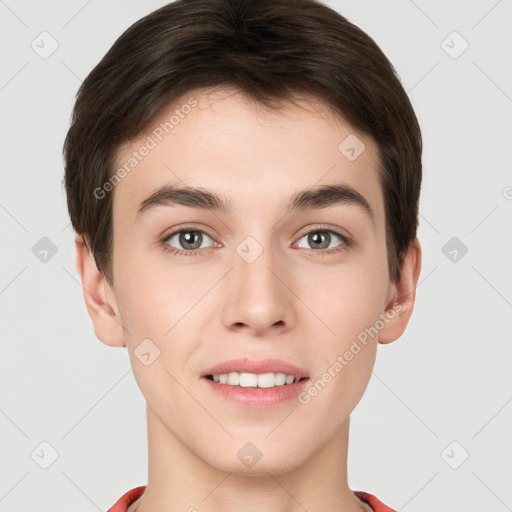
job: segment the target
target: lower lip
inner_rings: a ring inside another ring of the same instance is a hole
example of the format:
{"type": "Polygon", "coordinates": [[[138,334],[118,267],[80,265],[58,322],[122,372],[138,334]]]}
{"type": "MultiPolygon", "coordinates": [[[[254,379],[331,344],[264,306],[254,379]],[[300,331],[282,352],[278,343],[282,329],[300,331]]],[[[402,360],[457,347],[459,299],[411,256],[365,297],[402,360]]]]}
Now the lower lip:
{"type": "Polygon", "coordinates": [[[214,391],[225,398],[236,403],[237,405],[256,408],[264,408],[276,406],[286,401],[297,397],[304,389],[310,378],[306,378],[298,382],[269,388],[261,388],[234,386],[225,384],[221,384],[205,377],[202,378],[210,387],[214,391]]]}

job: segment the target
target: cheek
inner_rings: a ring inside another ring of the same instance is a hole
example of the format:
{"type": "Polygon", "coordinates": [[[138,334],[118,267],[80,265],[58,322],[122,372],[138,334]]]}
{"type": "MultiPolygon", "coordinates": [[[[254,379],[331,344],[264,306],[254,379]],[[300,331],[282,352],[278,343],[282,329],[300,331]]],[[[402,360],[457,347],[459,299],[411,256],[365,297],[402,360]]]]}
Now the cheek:
{"type": "MultiPolygon", "coordinates": [[[[321,292],[317,291],[309,295],[308,305],[316,312],[322,323],[318,322],[314,342],[316,349],[312,354],[314,361],[314,374],[311,379],[311,383],[302,398],[308,412],[315,411],[313,415],[320,421],[331,424],[334,431],[344,421],[360,400],[368,384],[375,361],[378,337],[372,328],[379,317],[381,301],[373,279],[369,275],[366,279],[350,277],[348,274],[337,279],[331,279],[321,292]]],[[[311,327],[313,323],[307,321],[307,326],[311,327]]]]}
{"type": "Polygon", "coordinates": [[[164,257],[156,254],[132,252],[130,257],[120,258],[118,262],[119,275],[122,276],[118,285],[118,301],[125,323],[131,334],[132,338],[149,337],[153,336],[157,339],[165,339],[171,336],[173,326],[178,323],[201,297],[202,281],[192,272],[185,273],[184,268],[166,266],[164,257]]]}
{"type": "Polygon", "coordinates": [[[196,289],[187,287],[173,276],[166,276],[147,267],[137,269],[135,262],[130,275],[121,288],[119,295],[120,310],[126,322],[123,322],[129,332],[126,336],[127,347],[135,380],[148,405],[155,413],[175,417],[179,417],[179,409],[188,398],[176,380],[183,382],[183,372],[195,348],[194,341],[194,311],[193,306],[201,296],[196,289]],[[172,401],[167,400],[170,396],[174,397],[172,401]]]}
{"type": "MultiPolygon", "coordinates": [[[[379,317],[380,310],[379,306],[381,302],[373,284],[358,280],[345,283],[344,289],[339,289],[332,283],[328,293],[328,297],[320,295],[316,298],[322,303],[318,310],[323,311],[323,320],[328,327],[322,329],[325,333],[317,342],[317,346],[321,349],[316,357],[322,359],[318,369],[320,373],[330,372],[330,375],[336,374],[338,382],[350,380],[351,385],[359,386],[358,382],[366,386],[367,370],[373,366],[377,342],[377,332],[372,328],[379,317]]],[[[330,379],[326,374],[325,379],[330,379]]]]}
{"type": "Polygon", "coordinates": [[[172,378],[168,372],[174,374],[183,372],[197,347],[198,341],[198,315],[202,310],[201,298],[207,294],[212,282],[203,275],[197,278],[197,271],[192,271],[190,266],[186,272],[184,267],[171,270],[161,263],[151,265],[151,258],[133,258],[124,269],[125,275],[130,277],[119,285],[118,302],[124,324],[127,329],[126,340],[135,376],[143,393],[146,388],[156,390],[161,386],[168,387],[172,378]],[[152,358],[154,352],[158,357],[147,368],[139,359],[141,352],[149,352],[152,358]]]}
{"type": "Polygon", "coordinates": [[[316,317],[304,323],[309,332],[309,338],[314,339],[315,380],[320,380],[312,392],[311,401],[315,402],[317,410],[325,410],[338,418],[344,418],[358,402],[367,386],[375,360],[378,334],[374,327],[380,315],[386,284],[385,268],[374,253],[358,259],[354,265],[340,266],[337,270],[317,268],[313,278],[304,276],[297,281],[301,283],[301,292],[310,310],[304,313],[309,317],[314,313],[316,317]]]}
{"type": "MultiPolygon", "coordinates": [[[[316,316],[317,331],[322,338],[339,348],[366,328],[373,325],[381,312],[383,298],[386,288],[386,281],[382,275],[382,270],[378,268],[372,268],[371,264],[365,265],[362,260],[359,265],[340,266],[336,268],[315,268],[314,272],[297,273],[296,282],[297,296],[302,299],[308,310],[303,310],[306,317],[316,316]]],[[[313,325],[313,319],[306,324],[313,325]]]]}

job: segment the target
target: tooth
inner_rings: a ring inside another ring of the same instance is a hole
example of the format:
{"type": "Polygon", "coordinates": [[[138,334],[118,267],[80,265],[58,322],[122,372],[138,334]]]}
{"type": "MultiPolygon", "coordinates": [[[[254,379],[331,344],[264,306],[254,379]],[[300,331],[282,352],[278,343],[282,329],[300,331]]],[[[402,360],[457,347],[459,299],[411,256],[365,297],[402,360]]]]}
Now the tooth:
{"type": "Polygon", "coordinates": [[[245,372],[229,372],[231,373],[215,374],[211,375],[213,380],[221,384],[227,384],[232,386],[269,388],[276,386],[288,385],[300,380],[300,379],[295,380],[295,376],[282,373],[275,373],[256,374],[245,372]]]}
{"type": "Polygon", "coordinates": [[[246,373],[240,373],[239,376],[239,385],[242,387],[257,387],[258,381],[258,377],[256,374],[246,373]]]}
{"type": "Polygon", "coordinates": [[[269,388],[274,387],[275,383],[275,374],[273,373],[266,373],[264,374],[259,374],[257,377],[257,383],[258,387],[263,388],[269,388]]]}
{"type": "Polygon", "coordinates": [[[276,373],[275,376],[275,384],[278,385],[284,385],[286,380],[286,374],[282,373],[276,373]]]}
{"type": "Polygon", "coordinates": [[[228,375],[227,383],[230,385],[239,385],[240,381],[240,374],[237,372],[230,372],[228,375]]]}

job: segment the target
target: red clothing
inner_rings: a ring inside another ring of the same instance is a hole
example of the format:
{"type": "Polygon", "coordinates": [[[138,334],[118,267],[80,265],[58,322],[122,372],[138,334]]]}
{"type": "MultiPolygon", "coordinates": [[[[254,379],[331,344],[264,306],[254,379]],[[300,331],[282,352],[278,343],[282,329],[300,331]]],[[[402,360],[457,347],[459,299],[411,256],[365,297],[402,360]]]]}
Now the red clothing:
{"type": "MultiPolygon", "coordinates": [[[[140,486],[130,490],[121,497],[107,512],[126,512],[127,508],[137,499],[141,496],[147,486],[140,486]]],[[[371,506],[375,512],[396,512],[395,510],[388,507],[374,496],[368,493],[361,491],[353,491],[356,496],[363,501],[371,506]]]]}
{"type": "Polygon", "coordinates": [[[356,496],[364,502],[368,504],[373,508],[374,512],[396,512],[395,510],[387,506],[374,496],[366,492],[362,491],[353,491],[356,496]]]}

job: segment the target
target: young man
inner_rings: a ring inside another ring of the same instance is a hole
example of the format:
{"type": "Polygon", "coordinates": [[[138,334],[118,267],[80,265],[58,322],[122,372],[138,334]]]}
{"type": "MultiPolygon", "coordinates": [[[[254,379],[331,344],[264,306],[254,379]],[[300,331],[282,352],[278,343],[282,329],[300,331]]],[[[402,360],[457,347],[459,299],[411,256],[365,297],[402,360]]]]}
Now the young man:
{"type": "Polygon", "coordinates": [[[413,109],[392,67],[372,39],[333,10],[313,0],[178,0],[139,20],[123,34],[81,85],[65,145],[66,183],[69,211],[76,234],[77,267],[97,337],[108,346],[127,347],[135,377],[147,403],[149,462],[147,485],[130,490],[111,507],[110,512],[195,511],[392,511],[375,496],[348,488],[347,461],[350,414],[361,398],[371,376],[378,343],[390,343],[402,335],[412,313],[422,254],[416,235],[421,175],[421,134],[413,109]]]}

